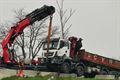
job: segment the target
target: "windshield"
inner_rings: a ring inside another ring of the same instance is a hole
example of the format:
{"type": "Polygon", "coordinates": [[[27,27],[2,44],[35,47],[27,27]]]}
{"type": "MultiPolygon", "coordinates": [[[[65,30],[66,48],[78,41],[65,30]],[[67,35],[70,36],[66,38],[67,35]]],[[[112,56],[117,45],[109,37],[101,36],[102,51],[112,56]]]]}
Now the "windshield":
{"type": "MultiPolygon", "coordinates": [[[[51,41],[49,45],[49,49],[57,49],[58,41],[51,41]]],[[[47,49],[47,42],[44,42],[43,47],[44,50],[47,49]]]]}

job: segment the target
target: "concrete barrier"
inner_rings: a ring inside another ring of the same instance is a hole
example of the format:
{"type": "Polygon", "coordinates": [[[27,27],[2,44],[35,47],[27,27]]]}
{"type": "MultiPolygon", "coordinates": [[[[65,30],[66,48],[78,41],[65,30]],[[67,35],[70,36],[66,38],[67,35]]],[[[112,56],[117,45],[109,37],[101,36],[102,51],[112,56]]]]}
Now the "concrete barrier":
{"type": "MultiPolygon", "coordinates": [[[[110,79],[115,80],[115,76],[113,75],[96,75],[96,77],[94,78],[99,79],[110,79]]],[[[120,80],[120,76],[119,79],[120,80]]]]}
{"type": "MultiPolygon", "coordinates": [[[[0,80],[3,78],[17,75],[18,70],[14,70],[2,68],[0,70],[0,80]]],[[[37,75],[45,76],[48,75],[53,74],[50,72],[42,72],[30,70],[24,70],[25,76],[32,77],[36,76],[37,75]]]]}
{"type": "Polygon", "coordinates": [[[0,80],[3,78],[8,77],[15,75],[16,75],[16,70],[11,70],[2,68],[1,70],[0,68],[0,80]]]}
{"type": "MultiPolygon", "coordinates": [[[[59,77],[71,77],[69,76],[73,77],[77,77],[76,74],[66,74],[62,73],[58,74],[59,73],[53,72],[44,72],[36,71],[28,70],[24,70],[26,76],[31,77],[38,75],[43,76],[49,75],[58,76],[59,75],[59,77]]],[[[3,78],[12,76],[17,75],[17,70],[13,70],[2,68],[0,70],[0,80],[3,78]]],[[[99,79],[107,79],[105,80],[110,79],[111,79],[115,80],[113,75],[96,75],[96,77],[94,78],[99,79]]],[[[84,78],[82,77],[84,76],[80,77],[80,78],[84,78]]],[[[120,80],[120,76],[119,79],[120,80]]]]}

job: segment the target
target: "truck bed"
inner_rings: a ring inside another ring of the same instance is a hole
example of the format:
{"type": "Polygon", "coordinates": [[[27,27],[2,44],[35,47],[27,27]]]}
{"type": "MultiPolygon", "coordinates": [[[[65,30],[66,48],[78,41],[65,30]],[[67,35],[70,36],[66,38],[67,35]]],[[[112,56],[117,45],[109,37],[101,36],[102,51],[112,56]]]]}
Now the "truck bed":
{"type": "Polygon", "coordinates": [[[80,51],[79,50],[79,55],[80,59],[90,62],[100,65],[101,65],[112,68],[113,69],[120,70],[120,61],[113,59],[105,57],[95,54],[88,52],[87,52],[84,50],[80,51]]]}

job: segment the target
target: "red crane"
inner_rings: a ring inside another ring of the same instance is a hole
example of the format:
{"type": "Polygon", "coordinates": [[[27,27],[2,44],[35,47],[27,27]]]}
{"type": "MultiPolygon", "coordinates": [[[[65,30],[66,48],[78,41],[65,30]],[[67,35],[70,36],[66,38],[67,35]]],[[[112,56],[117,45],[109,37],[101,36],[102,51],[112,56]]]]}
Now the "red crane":
{"type": "Polygon", "coordinates": [[[27,15],[24,19],[17,23],[18,24],[12,27],[11,28],[7,35],[3,40],[2,42],[3,56],[4,63],[9,64],[16,62],[15,61],[15,60],[11,58],[10,54],[12,54],[12,56],[14,56],[14,52],[10,53],[9,51],[11,46],[12,48],[12,45],[17,36],[20,36],[18,35],[22,34],[23,30],[28,26],[33,24],[34,22],[39,21],[48,16],[53,14],[55,12],[55,8],[52,6],[47,6],[45,5],[39,9],[34,10],[34,11],[27,15]]]}

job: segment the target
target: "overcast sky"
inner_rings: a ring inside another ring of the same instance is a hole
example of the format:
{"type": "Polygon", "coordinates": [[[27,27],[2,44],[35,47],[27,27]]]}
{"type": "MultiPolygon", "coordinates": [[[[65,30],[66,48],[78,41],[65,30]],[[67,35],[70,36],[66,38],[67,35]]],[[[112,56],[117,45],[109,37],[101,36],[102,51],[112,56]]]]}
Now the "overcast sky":
{"type": "MultiPolygon", "coordinates": [[[[67,9],[73,8],[71,9],[75,10],[75,12],[68,24],[73,24],[70,30],[70,35],[73,36],[81,37],[84,39],[83,42],[83,46],[86,50],[90,52],[108,57],[119,59],[120,59],[120,0],[65,0],[64,3],[64,8],[67,9]]],[[[56,0],[0,0],[0,24],[1,22],[3,23],[6,21],[12,21],[14,16],[13,11],[14,10],[21,8],[23,8],[26,10],[24,11],[30,12],[35,9],[38,8],[39,8],[45,4],[48,5],[52,5],[56,7],[57,10],[56,0]]],[[[57,11],[54,15],[54,20],[53,25],[60,25],[60,24],[57,19],[58,19],[58,16],[57,11]]],[[[57,0],[60,1],[62,0],[57,0]]]]}

